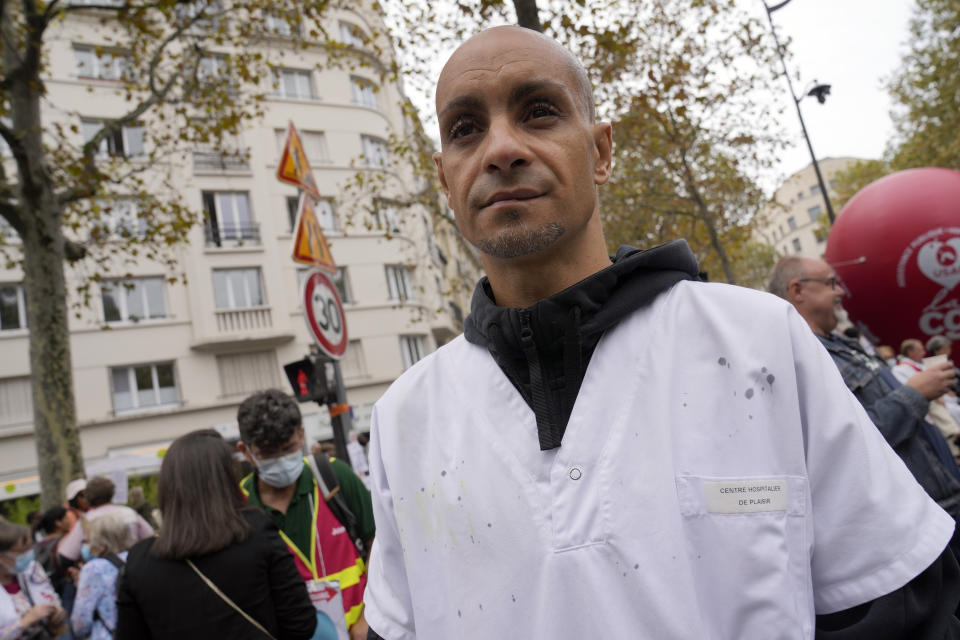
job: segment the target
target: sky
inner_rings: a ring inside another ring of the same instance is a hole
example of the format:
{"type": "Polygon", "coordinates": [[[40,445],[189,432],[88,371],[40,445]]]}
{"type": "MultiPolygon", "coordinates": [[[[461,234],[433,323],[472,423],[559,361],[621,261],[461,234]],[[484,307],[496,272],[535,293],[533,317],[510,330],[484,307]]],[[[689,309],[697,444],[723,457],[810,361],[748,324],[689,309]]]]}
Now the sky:
{"type": "MultiPolygon", "coordinates": [[[[802,100],[801,109],[814,150],[818,158],[848,156],[879,159],[894,130],[890,116],[891,100],[881,83],[898,68],[905,52],[913,0],[795,0],[773,14],[779,37],[791,37],[792,60],[787,62],[791,73],[799,72],[801,80],[793,86],[798,94],[814,80],[833,86],[825,104],[821,105],[813,97],[802,100]]],[[[796,141],[795,146],[784,153],[777,172],[784,178],[810,164],[810,155],[803,140],[795,108],[788,108],[783,113],[783,125],[796,141]]],[[[765,17],[760,0],[741,0],[758,6],[758,15],[765,17]]],[[[785,79],[781,85],[788,107],[790,99],[785,79]]]]}

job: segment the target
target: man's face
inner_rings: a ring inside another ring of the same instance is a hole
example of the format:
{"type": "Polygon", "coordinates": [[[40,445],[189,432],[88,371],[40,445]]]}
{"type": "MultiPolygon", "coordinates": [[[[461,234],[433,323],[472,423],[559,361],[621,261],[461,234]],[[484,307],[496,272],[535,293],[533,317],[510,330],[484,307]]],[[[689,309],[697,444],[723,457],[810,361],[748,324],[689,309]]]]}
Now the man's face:
{"type": "Polygon", "coordinates": [[[510,259],[538,253],[578,238],[597,209],[596,186],[608,180],[611,161],[610,125],[592,122],[568,60],[547,42],[530,32],[513,29],[499,29],[482,33],[465,44],[450,58],[437,85],[437,107],[443,152],[434,155],[440,180],[464,237],[493,259],[510,259]]]}
{"type": "Polygon", "coordinates": [[[918,343],[914,343],[907,349],[907,357],[916,362],[920,361],[925,357],[926,353],[925,349],[922,344],[918,343]]]}
{"type": "Polygon", "coordinates": [[[795,296],[795,304],[802,315],[824,334],[828,334],[836,328],[838,321],[836,314],[836,308],[845,293],[838,283],[831,284],[829,280],[836,277],[832,268],[824,262],[819,260],[810,260],[807,264],[805,276],[795,281],[799,288],[795,296]]]}

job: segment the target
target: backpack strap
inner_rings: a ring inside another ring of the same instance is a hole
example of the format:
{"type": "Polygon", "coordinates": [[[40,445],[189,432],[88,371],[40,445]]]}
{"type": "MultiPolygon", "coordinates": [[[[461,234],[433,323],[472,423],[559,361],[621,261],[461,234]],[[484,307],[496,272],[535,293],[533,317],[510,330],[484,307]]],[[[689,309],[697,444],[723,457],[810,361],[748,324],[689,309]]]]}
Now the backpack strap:
{"type": "Polygon", "coordinates": [[[118,569],[122,569],[125,563],[117,554],[111,553],[100,557],[107,560],[112,564],[118,569]]]}
{"type": "Polygon", "coordinates": [[[344,527],[361,557],[366,561],[365,545],[358,528],[358,524],[355,516],[350,509],[342,493],[333,467],[329,459],[325,454],[321,453],[307,457],[308,464],[317,482],[320,492],[331,511],[337,519],[344,527]]]}

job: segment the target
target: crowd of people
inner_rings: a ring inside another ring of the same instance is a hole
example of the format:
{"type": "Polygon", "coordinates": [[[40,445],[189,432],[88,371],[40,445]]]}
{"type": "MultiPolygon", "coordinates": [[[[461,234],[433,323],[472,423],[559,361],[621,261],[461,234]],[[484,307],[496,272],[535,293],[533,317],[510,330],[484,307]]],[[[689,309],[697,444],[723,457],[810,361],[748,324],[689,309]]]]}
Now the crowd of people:
{"type": "Polygon", "coordinates": [[[68,484],[65,506],[53,507],[37,517],[35,530],[0,519],[0,640],[22,640],[44,638],[108,640],[112,638],[189,640],[200,639],[364,640],[368,632],[362,609],[367,559],[374,532],[369,491],[346,463],[322,453],[308,455],[297,401],[277,390],[267,390],[249,397],[238,410],[241,442],[232,447],[214,430],[194,431],[175,440],[165,453],[158,479],[158,506],[153,508],[140,492],[131,492],[130,502],[139,509],[113,503],[115,484],[102,475],[68,484]]]}

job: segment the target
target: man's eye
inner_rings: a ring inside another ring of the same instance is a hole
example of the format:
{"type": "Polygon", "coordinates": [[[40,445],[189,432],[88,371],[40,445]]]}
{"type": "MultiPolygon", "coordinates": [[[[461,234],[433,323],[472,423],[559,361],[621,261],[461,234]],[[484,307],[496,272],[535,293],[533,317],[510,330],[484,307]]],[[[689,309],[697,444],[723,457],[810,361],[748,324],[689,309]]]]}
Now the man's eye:
{"type": "Polygon", "coordinates": [[[449,139],[455,139],[469,135],[477,131],[477,128],[472,119],[464,118],[458,118],[449,129],[449,139]]]}
{"type": "Polygon", "coordinates": [[[555,109],[550,103],[540,101],[532,104],[528,110],[528,114],[529,118],[533,119],[553,116],[557,114],[555,109]]]}

